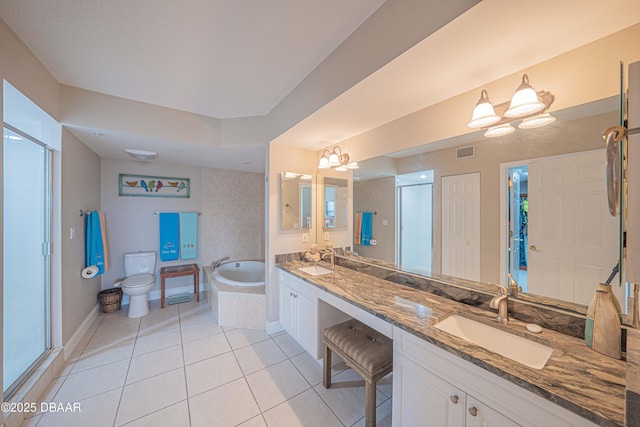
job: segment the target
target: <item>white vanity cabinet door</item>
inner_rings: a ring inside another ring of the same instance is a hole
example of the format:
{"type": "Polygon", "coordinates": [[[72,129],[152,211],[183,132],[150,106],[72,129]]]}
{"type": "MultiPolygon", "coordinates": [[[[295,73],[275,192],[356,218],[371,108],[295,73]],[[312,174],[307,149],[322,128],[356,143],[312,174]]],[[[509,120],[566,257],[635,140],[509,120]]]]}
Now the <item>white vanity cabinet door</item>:
{"type": "Polygon", "coordinates": [[[517,427],[519,425],[488,406],[477,400],[471,396],[467,396],[466,411],[466,420],[465,427],[517,427]]]}
{"type": "Polygon", "coordinates": [[[295,312],[296,307],[292,289],[281,282],[280,285],[280,324],[292,337],[295,333],[293,329],[293,320],[295,316],[295,312]]]}
{"type": "Polygon", "coordinates": [[[415,426],[436,427],[460,427],[464,426],[466,402],[466,394],[457,388],[404,357],[400,353],[394,352],[393,389],[393,404],[392,417],[394,426],[411,427],[415,426]]]}
{"type": "Polygon", "coordinates": [[[317,305],[317,299],[314,288],[302,280],[283,272],[280,277],[280,322],[283,327],[305,350],[315,357],[318,352],[318,331],[317,324],[318,320],[317,305]]]}

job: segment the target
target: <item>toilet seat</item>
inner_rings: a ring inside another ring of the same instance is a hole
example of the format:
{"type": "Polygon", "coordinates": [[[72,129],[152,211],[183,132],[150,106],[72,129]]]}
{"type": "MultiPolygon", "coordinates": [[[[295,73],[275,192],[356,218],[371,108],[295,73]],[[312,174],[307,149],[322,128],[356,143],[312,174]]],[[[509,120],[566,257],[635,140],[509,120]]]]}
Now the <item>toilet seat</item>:
{"type": "Polygon", "coordinates": [[[122,287],[133,288],[138,287],[145,286],[154,282],[155,280],[155,276],[151,274],[146,273],[144,274],[138,274],[127,277],[121,284],[122,287]]]}

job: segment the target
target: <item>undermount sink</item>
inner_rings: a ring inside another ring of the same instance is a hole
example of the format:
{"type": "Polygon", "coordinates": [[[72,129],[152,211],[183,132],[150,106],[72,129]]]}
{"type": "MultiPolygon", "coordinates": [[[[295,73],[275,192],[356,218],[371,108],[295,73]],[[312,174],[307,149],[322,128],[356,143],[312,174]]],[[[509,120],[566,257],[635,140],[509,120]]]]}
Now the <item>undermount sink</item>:
{"type": "Polygon", "coordinates": [[[452,315],[434,325],[436,328],[449,333],[483,348],[487,350],[498,354],[535,369],[543,369],[554,349],[544,345],[509,333],[462,316],[456,315],[452,315]]]}
{"type": "Polygon", "coordinates": [[[318,276],[332,273],[335,271],[316,265],[312,265],[310,266],[298,268],[298,270],[313,276],[318,276]]]}

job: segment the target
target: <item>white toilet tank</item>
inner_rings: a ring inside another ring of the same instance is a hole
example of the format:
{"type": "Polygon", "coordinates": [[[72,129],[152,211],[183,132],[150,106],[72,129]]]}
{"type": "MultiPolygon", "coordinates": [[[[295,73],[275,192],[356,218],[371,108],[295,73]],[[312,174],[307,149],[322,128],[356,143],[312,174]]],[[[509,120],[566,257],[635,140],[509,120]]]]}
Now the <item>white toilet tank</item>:
{"type": "Polygon", "coordinates": [[[124,272],[127,277],[136,274],[155,274],[156,255],[156,251],[151,251],[147,252],[140,252],[124,253],[124,272]]]}

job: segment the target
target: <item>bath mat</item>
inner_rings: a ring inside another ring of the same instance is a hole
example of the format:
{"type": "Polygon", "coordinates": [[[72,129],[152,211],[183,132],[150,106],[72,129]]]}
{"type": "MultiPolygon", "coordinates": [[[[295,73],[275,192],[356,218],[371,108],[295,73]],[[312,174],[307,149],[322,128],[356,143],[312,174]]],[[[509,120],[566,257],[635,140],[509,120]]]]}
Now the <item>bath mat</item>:
{"type": "Polygon", "coordinates": [[[186,294],[181,294],[173,295],[167,298],[168,305],[169,304],[176,304],[191,301],[192,298],[191,294],[187,294],[185,293],[186,294]]]}

